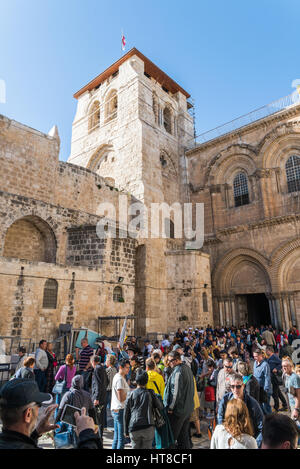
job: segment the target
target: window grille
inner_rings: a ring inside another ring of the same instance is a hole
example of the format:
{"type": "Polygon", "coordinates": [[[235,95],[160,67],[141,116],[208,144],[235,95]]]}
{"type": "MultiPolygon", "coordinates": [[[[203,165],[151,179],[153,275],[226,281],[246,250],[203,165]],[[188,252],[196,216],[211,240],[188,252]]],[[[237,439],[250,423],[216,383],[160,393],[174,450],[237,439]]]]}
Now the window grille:
{"type": "Polygon", "coordinates": [[[245,174],[241,173],[235,177],[233,185],[234,187],[234,194],[235,206],[238,207],[240,206],[249,204],[249,195],[247,178],[245,174]]]}
{"type": "Polygon", "coordinates": [[[288,191],[289,193],[296,192],[300,191],[300,157],[296,155],[292,155],[288,160],[286,164],[286,171],[288,187],[288,191]]]}

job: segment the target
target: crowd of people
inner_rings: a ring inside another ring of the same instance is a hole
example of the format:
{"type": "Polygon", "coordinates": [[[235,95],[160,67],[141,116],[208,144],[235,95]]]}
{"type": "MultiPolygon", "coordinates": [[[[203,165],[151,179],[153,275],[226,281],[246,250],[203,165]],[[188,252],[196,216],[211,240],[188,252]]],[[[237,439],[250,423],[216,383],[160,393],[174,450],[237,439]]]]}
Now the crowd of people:
{"type": "Polygon", "coordinates": [[[129,339],[115,351],[106,348],[102,340],[97,349],[91,347],[86,338],[81,340],[81,348],[76,349],[75,356],[68,354],[64,363],[58,366],[51,344],[41,339],[34,358],[26,355],[24,347],[19,348],[19,361],[12,380],[5,384],[0,391],[0,412],[3,428],[0,438],[0,448],[14,444],[37,447],[37,437],[44,431],[53,431],[55,441],[65,434],[72,434],[72,445],[79,448],[103,448],[102,438],[109,421],[113,421],[114,437],[111,449],[123,449],[128,442],[135,449],[161,449],[176,448],[181,451],[191,449],[196,439],[202,438],[201,427],[204,421],[210,437],[211,449],[244,449],[273,448],[296,449],[298,444],[300,420],[300,354],[295,345],[295,341],[300,338],[298,329],[294,327],[287,332],[274,330],[272,326],[250,327],[245,326],[216,328],[206,327],[179,329],[173,336],[165,335],[163,340],[152,343],[147,339],[141,346],[135,337],[129,339]],[[82,410],[75,414],[76,426],[67,425],[61,417],[67,404],[82,410]],[[39,426],[34,430],[37,418],[36,406],[48,401],[47,410],[39,426]],[[49,418],[54,412],[54,422],[50,425],[49,418]],[[57,403],[48,405],[53,395],[57,403]],[[18,433],[20,429],[24,429],[22,438],[18,433]]]}

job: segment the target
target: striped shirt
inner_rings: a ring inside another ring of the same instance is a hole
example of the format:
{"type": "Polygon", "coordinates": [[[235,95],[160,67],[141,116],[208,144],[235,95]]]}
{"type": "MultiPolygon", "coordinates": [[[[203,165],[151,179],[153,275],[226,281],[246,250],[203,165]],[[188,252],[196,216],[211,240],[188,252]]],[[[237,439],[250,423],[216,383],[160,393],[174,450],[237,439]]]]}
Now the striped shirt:
{"type": "Polygon", "coordinates": [[[80,351],[79,370],[79,371],[83,371],[86,368],[90,361],[91,356],[93,356],[94,352],[93,348],[92,348],[88,345],[80,351]]]}

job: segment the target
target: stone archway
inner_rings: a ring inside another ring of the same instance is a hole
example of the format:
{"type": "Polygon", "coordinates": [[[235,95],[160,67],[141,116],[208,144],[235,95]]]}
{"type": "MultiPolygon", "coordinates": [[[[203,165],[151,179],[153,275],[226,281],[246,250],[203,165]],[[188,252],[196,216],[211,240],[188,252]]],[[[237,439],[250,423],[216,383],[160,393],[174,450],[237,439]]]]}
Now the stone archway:
{"type": "Polygon", "coordinates": [[[268,272],[267,261],[263,256],[252,250],[241,249],[231,252],[224,256],[217,266],[213,274],[213,285],[217,295],[218,304],[219,310],[216,315],[218,321],[221,325],[228,324],[239,325],[252,322],[253,324],[274,322],[272,315],[272,311],[269,305],[269,299],[271,291],[271,284],[268,272]]]}
{"type": "Polygon", "coordinates": [[[45,221],[38,217],[33,215],[29,216],[26,216],[17,220],[7,229],[4,243],[3,256],[9,258],[15,258],[38,262],[56,263],[56,258],[57,244],[55,236],[50,226],[45,221]]]}

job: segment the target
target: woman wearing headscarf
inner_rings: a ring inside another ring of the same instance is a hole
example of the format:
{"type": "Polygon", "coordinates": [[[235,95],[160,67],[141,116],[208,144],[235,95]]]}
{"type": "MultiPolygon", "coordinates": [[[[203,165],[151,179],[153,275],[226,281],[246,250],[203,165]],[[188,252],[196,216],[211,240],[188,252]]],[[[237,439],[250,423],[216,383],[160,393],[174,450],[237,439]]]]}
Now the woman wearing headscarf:
{"type": "Polygon", "coordinates": [[[84,381],[82,375],[76,375],[72,380],[71,387],[69,391],[65,393],[61,401],[56,418],[55,423],[61,420],[60,419],[65,405],[70,405],[80,409],[85,406],[88,415],[94,419],[94,422],[96,422],[96,417],[95,408],[91,396],[88,392],[84,390],[84,381]]]}

